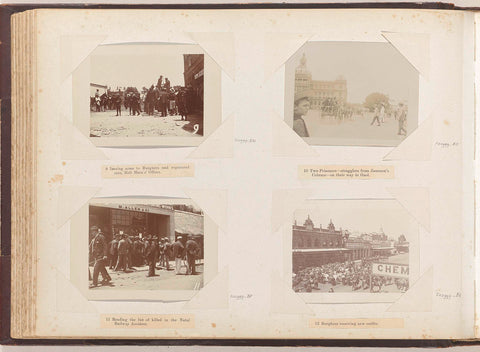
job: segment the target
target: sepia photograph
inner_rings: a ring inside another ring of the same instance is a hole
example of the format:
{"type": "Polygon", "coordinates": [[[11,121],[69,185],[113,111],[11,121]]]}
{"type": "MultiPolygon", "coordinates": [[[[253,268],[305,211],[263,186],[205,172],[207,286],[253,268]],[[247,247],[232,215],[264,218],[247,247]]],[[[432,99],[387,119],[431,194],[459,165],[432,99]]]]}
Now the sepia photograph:
{"type": "Polygon", "coordinates": [[[200,137],[204,135],[204,54],[197,54],[194,45],[163,45],[159,44],[143,45],[102,45],[97,47],[90,56],[90,137],[95,138],[130,137],[200,137]]]}
{"type": "Polygon", "coordinates": [[[295,211],[292,229],[292,288],[296,293],[405,293],[410,287],[410,247],[414,232],[408,214],[392,202],[386,201],[373,202],[353,201],[328,201],[329,205],[321,208],[300,209],[295,211]]]}
{"type": "Polygon", "coordinates": [[[286,83],[285,116],[286,120],[296,133],[310,144],[321,145],[396,146],[418,127],[418,108],[419,80],[417,70],[389,43],[345,42],[308,42],[290,58],[286,65],[286,83]]]}
{"type": "Polygon", "coordinates": [[[203,287],[204,259],[204,215],[202,210],[191,204],[140,204],[105,202],[96,202],[89,205],[88,259],[89,290],[96,290],[199,290],[203,287]]]}

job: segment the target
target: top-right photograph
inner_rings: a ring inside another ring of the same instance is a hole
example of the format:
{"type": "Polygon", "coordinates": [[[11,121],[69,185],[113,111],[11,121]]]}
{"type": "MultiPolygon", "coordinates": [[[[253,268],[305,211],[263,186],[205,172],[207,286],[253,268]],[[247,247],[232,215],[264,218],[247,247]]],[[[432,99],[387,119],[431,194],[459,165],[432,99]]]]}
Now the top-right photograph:
{"type": "Polygon", "coordinates": [[[397,146],[418,127],[419,74],[406,58],[389,43],[351,42],[308,42],[287,61],[285,79],[286,85],[285,108],[285,119],[295,132],[309,144],[314,145],[364,146],[397,146]]]}

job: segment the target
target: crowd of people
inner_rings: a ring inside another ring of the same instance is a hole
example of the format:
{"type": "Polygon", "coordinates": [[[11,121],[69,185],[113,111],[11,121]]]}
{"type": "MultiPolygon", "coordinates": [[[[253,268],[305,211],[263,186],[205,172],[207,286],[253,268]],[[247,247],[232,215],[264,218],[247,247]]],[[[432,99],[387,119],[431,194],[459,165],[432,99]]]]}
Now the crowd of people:
{"type": "Polygon", "coordinates": [[[350,105],[343,102],[338,102],[335,97],[327,97],[322,100],[321,106],[322,116],[332,116],[336,119],[341,120],[349,120],[354,119],[355,114],[359,113],[358,109],[355,109],[350,105]]]}
{"type": "Polygon", "coordinates": [[[93,228],[94,236],[90,243],[89,248],[90,257],[89,264],[93,264],[93,276],[89,270],[89,279],[92,280],[91,288],[101,285],[109,285],[112,279],[105,267],[108,266],[110,270],[116,271],[129,272],[136,271],[135,267],[142,267],[146,265],[149,267],[147,277],[152,277],[157,276],[154,269],[163,270],[170,270],[170,261],[175,260],[174,270],[176,275],[180,275],[183,262],[186,266],[186,271],[185,275],[196,275],[196,259],[201,257],[201,246],[190,236],[178,236],[175,242],[171,243],[167,237],[160,237],[155,235],[135,236],[126,234],[121,231],[113,237],[112,241],[107,242],[101,228],[93,228]],[[102,282],[98,281],[100,273],[102,276],[102,282]]]}
{"type": "Polygon", "coordinates": [[[335,287],[339,285],[347,286],[351,287],[351,291],[366,290],[370,292],[382,292],[386,286],[394,285],[399,290],[403,292],[407,290],[409,284],[408,279],[404,279],[382,276],[372,275],[372,262],[381,259],[377,257],[370,258],[355,262],[351,261],[335,263],[330,263],[317,267],[310,267],[304,268],[293,274],[293,288],[295,292],[310,292],[321,291],[325,284],[328,288],[328,292],[335,292],[335,287]]]}
{"type": "Polygon", "coordinates": [[[143,112],[150,116],[154,116],[156,111],[162,117],[169,115],[180,115],[183,120],[187,120],[188,115],[194,111],[198,94],[194,90],[191,86],[184,87],[180,86],[172,86],[168,78],[163,79],[162,75],[157,81],[156,85],[152,84],[149,88],[143,87],[141,92],[135,87],[118,88],[115,92],[108,88],[102,95],[98,88],[94,96],[90,98],[91,111],[101,112],[108,110],[116,110],[116,116],[121,116],[122,112],[122,103],[129,112],[129,116],[140,116],[143,112]]]}

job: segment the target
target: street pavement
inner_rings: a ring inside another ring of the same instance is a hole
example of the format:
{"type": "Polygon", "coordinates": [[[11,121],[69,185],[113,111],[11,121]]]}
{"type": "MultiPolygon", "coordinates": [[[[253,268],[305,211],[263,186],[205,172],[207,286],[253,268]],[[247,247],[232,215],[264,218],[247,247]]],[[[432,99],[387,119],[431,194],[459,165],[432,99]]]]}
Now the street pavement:
{"type": "MultiPolygon", "coordinates": [[[[185,275],[186,271],[186,267],[182,266],[180,274],[176,275],[173,269],[176,262],[170,261],[170,270],[155,270],[156,277],[147,277],[148,271],[148,266],[136,267],[125,272],[121,271],[116,271],[106,268],[112,279],[108,285],[97,286],[94,290],[122,289],[137,290],[199,290],[203,285],[203,264],[196,264],[197,275],[185,275]]],[[[89,267],[90,271],[93,275],[93,267],[89,267]]],[[[99,284],[103,278],[99,274],[99,284]]]]}
{"type": "Polygon", "coordinates": [[[109,110],[102,112],[90,112],[90,137],[147,137],[170,136],[185,137],[189,136],[196,137],[200,137],[203,130],[203,120],[202,116],[193,115],[187,117],[187,121],[183,120],[179,115],[170,115],[163,117],[157,112],[151,116],[144,113],[136,116],[130,116],[127,110],[122,110],[122,116],[116,116],[116,110],[109,110]],[[195,133],[195,125],[198,125],[199,132],[195,133]]]}
{"type": "MultiPolygon", "coordinates": [[[[393,117],[385,117],[385,122],[378,126],[376,122],[372,125],[373,113],[368,113],[363,116],[355,114],[354,119],[342,120],[336,119],[331,116],[322,116],[321,112],[317,110],[310,110],[304,118],[310,137],[318,137],[330,142],[326,144],[336,144],[341,145],[345,141],[350,141],[349,144],[354,144],[383,145],[396,146],[407,137],[398,134],[398,121],[393,117]]],[[[412,132],[414,126],[407,126],[407,134],[412,132]]]]}

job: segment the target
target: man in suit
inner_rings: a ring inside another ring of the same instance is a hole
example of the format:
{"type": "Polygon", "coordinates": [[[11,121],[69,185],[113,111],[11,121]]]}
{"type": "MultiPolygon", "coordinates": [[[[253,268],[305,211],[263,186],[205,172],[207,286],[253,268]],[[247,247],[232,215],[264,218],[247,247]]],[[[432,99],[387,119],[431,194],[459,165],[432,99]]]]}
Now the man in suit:
{"type": "Polygon", "coordinates": [[[164,267],[165,259],[165,239],[163,238],[161,238],[159,242],[159,266],[160,268],[164,267]]]}
{"type": "Polygon", "coordinates": [[[115,106],[116,110],[116,116],[121,116],[121,107],[122,99],[119,91],[116,95],[114,99],[115,106]]]}
{"type": "Polygon", "coordinates": [[[148,245],[146,251],[146,257],[149,268],[149,271],[147,277],[150,277],[155,276],[155,263],[156,265],[155,258],[157,257],[158,247],[158,241],[157,237],[152,237],[154,238],[149,238],[148,243],[148,245]]]}
{"type": "Polygon", "coordinates": [[[179,236],[176,241],[172,245],[173,257],[174,255],[175,261],[175,274],[179,276],[181,269],[181,262],[184,257],[184,252],[185,248],[182,242],[182,236],[179,236]]]}
{"type": "Polygon", "coordinates": [[[166,236],[164,239],[164,253],[165,267],[167,271],[170,270],[169,262],[171,257],[172,257],[172,246],[170,243],[168,238],[166,236]]]}
{"type": "Polygon", "coordinates": [[[134,252],[133,265],[136,267],[142,266],[144,264],[143,257],[143,245],[139,238],[140,237],[135,237],[134,244],[133,243],[134,248],[134,252]]]}
{"type": "Polygon", "coordinates": [[[126,272],[127,266],[126,268],[127,262],[127,250],[128,244],[126,240],[126,236],[125,234],[121,234],[121,238],[118,244],[118,258],[117,263],[115,268],[115,272],[121,269],[126,272]]]}
{"type": "Polygon", "coordinates": [[[118,238],[116,234],[113,239],[110,243],[109,245],[110,263],[110,269],[114,269],[114,267],[116,264],[118,256],[118,238]]]}
{"type": "Polygon", "coordinates": [[[90,245],[90,249],[92,256],[95,260],[93,276],[93,282],[91,287],[95,287],[98,286],[98,278],[100,272],[103,278],[102,283],[107,283],[112,280],[110,276],[106,270],[105,265],[105,261],[107,260],[108,248],[105,238],[102,233],[100,228],[98,229],[96,234],[90,245]]]}
{"type": "Polygon", "coordinates": [[[187,265],[187,275],[194,275],[196,274],[195,261],[198,256],[199,256],[200,252],[200,248],[198,244],[193,238],[189,236],[189,239],[187,240],[185,248],[187,265]]]}

